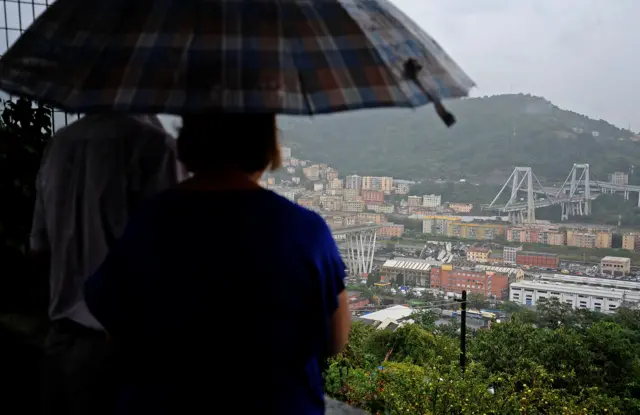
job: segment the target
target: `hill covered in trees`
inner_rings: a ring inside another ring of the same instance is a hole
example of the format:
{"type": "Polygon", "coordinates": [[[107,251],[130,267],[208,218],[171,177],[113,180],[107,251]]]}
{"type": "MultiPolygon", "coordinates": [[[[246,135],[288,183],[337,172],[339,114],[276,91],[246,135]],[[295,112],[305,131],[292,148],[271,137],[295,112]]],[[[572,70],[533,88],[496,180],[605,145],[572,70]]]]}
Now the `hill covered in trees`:
{"type": "Polygon", "coordinates": [[[559,108],[543,98],[520,94],[515,94],[451,101],[446,105],[457,116],[458,124],[448,130],[437,117],[432,106],[415,110],[399,109],[372,110],[317,117],[311,119],[283,117],[280,122],[284,142],[290,145],[300,157],[328,163],[344,172],[418,179],[443,177],[448,179],[475,178],[479,181],[496,182],[509,174],[514,166],[531,166],[538,177],[554,181],[563,181],[574,163],[589,163],[593,174],[599,179],[606,179],[606,175],[614,171],[628,171],[632,165],[640,165],[640,144],[629,140],[632,134],[603,120],[594,120],[582,115],[559,108]]]}

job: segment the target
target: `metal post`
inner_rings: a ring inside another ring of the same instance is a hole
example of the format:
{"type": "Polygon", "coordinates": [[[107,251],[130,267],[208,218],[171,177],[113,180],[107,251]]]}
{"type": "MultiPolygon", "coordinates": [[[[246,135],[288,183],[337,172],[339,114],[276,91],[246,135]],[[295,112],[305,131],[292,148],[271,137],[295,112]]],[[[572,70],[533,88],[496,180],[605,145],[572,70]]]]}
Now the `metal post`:
{"type": "Polygon", "coordinates": [[[466,326],[467,304],[467,291],[463,289],[462,293],[461,310],[461,323],[460,346],[460,365],[463,373],[465,372],[466,364],[466,326]]]}

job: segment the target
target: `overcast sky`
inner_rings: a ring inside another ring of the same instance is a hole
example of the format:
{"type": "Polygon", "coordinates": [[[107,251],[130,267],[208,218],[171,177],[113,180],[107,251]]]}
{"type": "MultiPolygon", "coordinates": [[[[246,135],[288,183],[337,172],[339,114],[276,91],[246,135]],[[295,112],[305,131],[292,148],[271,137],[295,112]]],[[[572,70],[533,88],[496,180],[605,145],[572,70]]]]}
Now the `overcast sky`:
{"type": "MultiPolygon", "coordinates": [[[[512,92],[525,92],[543,96],[559,106],[596,118],[602,118],[622,127],[631,126],[634,131],[640,131],[640,24],[640,0],[391,0],[410,16],[441,44],[479,85],[473,95],[487,95],[512,92]]],[[[18,28],[18,4],[6,1],[5,5],[10,26],[18,28]]],[[[26,1],[21,5],[22,27],[28,26],[32,20],[32,5],[26,1]]],[[[16,30],[10,36],[11,43],[19,34],[16,30]]],[[[4,10],[0,7],[0,21],[4,21],[4,10]]],[[[44,7],[35,7],[38,14],[44,7]]]]}
{"type": "Polygon", "coordinates": [[[455,60],[479,85],[473,95],[488,95],[512,92],[524,92],[544,96],[558,106],[596,118],[601,118],[625,128],[630,125],[635,132],[640,129],[640,0],[391,0],[410,16],[443,46],[455,60]]]}

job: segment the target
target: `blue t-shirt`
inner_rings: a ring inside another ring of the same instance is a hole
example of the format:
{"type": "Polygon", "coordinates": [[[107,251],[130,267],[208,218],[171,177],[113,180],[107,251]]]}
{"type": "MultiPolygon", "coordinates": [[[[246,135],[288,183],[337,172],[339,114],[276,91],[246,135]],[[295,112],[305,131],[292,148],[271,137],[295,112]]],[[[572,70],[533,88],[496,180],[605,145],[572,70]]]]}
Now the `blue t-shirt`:
{"type": "Polygon", "coordinates": [[[132,218],[125,232],[100,268],[86,283],[85,296],[90,310],[112,335],[119,349],[123,383],[120,413],[207,413],[211,412],[232,413],[323,414],[324,406],[321,372],[328,353],[330,318],[338,306],[337,297],[344,288],[345,267],[328,227],[320,216],[267,190],[210,191],[170,190],[157,196],[132,218]]]}

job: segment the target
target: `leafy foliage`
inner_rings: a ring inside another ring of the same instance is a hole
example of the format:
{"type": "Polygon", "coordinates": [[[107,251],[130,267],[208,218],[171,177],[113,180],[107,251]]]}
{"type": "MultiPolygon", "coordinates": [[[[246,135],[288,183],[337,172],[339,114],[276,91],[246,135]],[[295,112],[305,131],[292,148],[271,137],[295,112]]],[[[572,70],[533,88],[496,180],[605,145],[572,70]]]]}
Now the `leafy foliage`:
{"type": "Polygon", "coordinates": [[[17,304],[27,305],[28,301],[16,293],[25,293],[29,289],[24,285],[34,282],[29,280],[30,264],[26,257],[33,210],[35,199],[35,181],[44,148],[52,133],[51,124],[51,109],[41,105],[36,106],[30,101],[22,99],[16,101],[6,101],[0,120],[0,196],[3,202],[0,206],[0,256],[3,260],[3,267],[11,272],[4,272],[0,278],[0,292],[6,295],[0,301],[3,307],[10,307],[17,304]]]}
{"type": "Polygon", "coordinates": [[[573,310],[556,301],[543,302],[534,311],[507,304],[506,308],[515,312],[510,321],[493,325],[490,330],[481,330],[468,337],[468,366],[464,374],[458,366],[458,336],[432,324],[428,313],[411,316],[417,323],[400,327],[395,332],[377,330],[359,323],[355,323],[347,350],[331,360],[325,376],[327,394],[376,414],[622,414],[640,413],[640,311],[622,308],[614,316],[580,310],[573,310]]]}
{"type": "Polygon", "coordinates": [[[595,120],[559,108],[542,98],[529,95],[517,94],[452,101],[446,104],[459,120],[453,128],[447,129],[437,118],[432,107],[414,110],[386,110],[355,112],[310,120],[295,118],[281,118],[284,142],[289,143],[300,157],[326,162],[340,169],[345,173],[356,172],[367,174],[419,179],[441,177],[451,179],[476,177],[495,183],[498,177],[503,180],[516,165],[531,166],[538,176],[563,181],[574,162],[590,163],[592,173],[599,179],[606,179],[606,174],[620,170],[627,171],[631,165],[640,165],[640,144],[626,140],[632,134],[601,120],[595,120]],[[594,138],[592,131],[596,131],[600,134],[594,138]]]}

